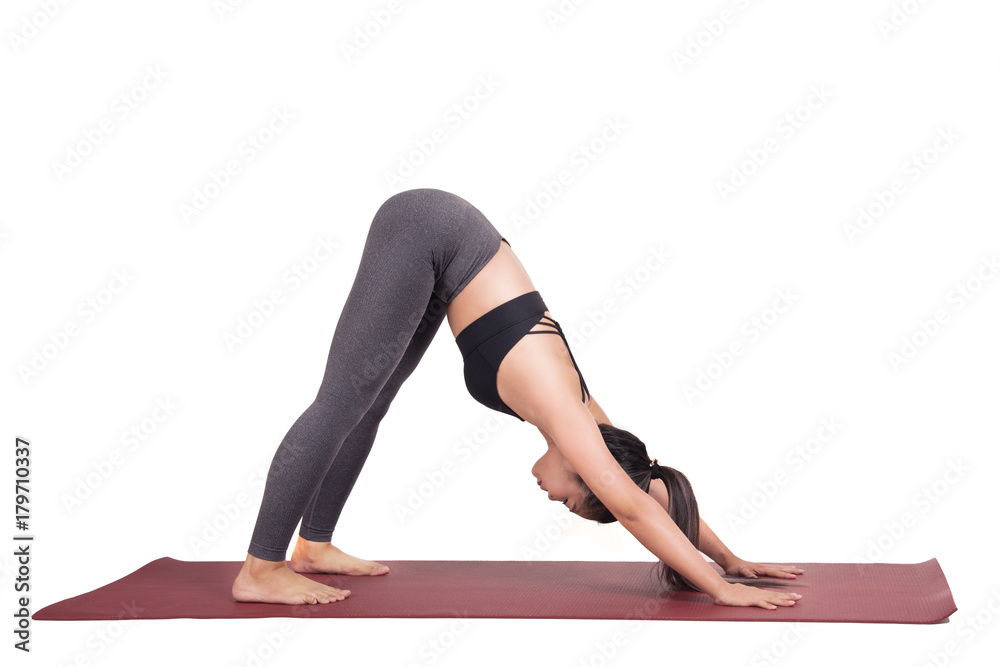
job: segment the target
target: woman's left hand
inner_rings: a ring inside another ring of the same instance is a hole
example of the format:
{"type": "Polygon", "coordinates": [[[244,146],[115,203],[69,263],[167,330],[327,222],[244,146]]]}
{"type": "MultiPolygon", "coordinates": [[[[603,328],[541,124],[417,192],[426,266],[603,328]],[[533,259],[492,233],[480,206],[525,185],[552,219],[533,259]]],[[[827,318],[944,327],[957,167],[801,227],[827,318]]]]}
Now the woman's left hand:
{"type": "Polygon", "coordinates": [[[747,561],[740,559],[735,559],[724,568],[726,574],[732,576],[751,577],[764,576],[795,579],[797,574],[803,574],[803,570],[794,566],[763,564],[747,561]]]}

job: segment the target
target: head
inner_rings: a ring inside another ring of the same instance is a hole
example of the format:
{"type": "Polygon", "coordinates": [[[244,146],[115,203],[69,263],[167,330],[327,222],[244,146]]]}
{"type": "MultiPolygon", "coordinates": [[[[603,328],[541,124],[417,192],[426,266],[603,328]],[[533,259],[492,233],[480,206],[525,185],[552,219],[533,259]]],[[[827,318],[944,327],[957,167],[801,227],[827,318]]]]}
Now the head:
{"type": "MultiPolygon", "coordinates": [[[[565,503],[576,515],[604,524],[615,522],[617,518],[610,512],[573,469],[555,446],[551,446],[532,468],[532,474],[538,478],[540,486],[548,492],[550,499],[565,503]]],[[[642,491],[649,493],[650,484],[660,482],[651,480],[651,460],[643,442],[630,432],[607,424],[598,424],[599,429],[609,451],[626,473],[642,491]]],[[[681,472],[660,463],[659,470],[669,498],[668,515],[696,548],[699,543],[699,516],[697,502],[688,479],[681,472]]],[[[697,590],[690,582],[660,561],[660,578],[667,587],[673,589],[697,590]]]]}

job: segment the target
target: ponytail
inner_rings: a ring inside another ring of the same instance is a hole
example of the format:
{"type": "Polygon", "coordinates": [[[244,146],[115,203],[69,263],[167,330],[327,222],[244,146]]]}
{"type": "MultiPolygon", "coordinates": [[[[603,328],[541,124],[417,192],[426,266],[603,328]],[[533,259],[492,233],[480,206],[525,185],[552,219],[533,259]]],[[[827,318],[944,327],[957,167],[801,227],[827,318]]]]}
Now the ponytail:
{"type": "MultiPolygon", "coordinates": [[[[630,432],[602,422],[598,427],[610,452],[626,473],[643,491],[648,492],[654,471],[663,480],[669,495],[668,514],[681,531],[697,549],[699,542],[700,519],[697,502],[687,477],[682,473],[668,466],[653,465],[643,442],[630,432]]],[[[609,511],[578,475],[574,475],[576,482],[585,490],[585,497],[575,512],[580,516],[603,524],[617,521],[616,517],[609,511]]],[[[660,560],[660,579],[668,589],[699,590],[679,574],[660,560]]]]}
{"type": "MultiPolygon", "coordinates": [[[[638,487],[648,493],[651,481],[656,478],[663,479],[668,495],[668,515],[697,550],[700,543],[700,518],[697,501],[690,483],[684,474],[672,467],[659,465],[648,456],[645,444],[629,431],[601,423],[598,427],[610,452],[622,468],[638,487]]],[[[584,498],[574,512],[580,516],[603,524],[616,522],[617,518],[604,505],[578,475],[573,476],[584,491],[584,498]]],[[[665,587],[672,590],[700,590],[678,572],[659,561],[659,578],[665,587]]],[[[793,584],[777,579],[760,579],[722,575],[727,582],[761,586],[782,586],[793,584]]]]}
{"type": "MultiPolygon", "coordinates": [[[[685,475],[672,467],[655,465],[655,469],[659,471],[659,476],[665,484],[669,498],[668,507],[668,514],[675,524],[697,549],[700,542],[700,519],[697,501],[690,483],[685,475]]],[[[673,590],[688,590],[696,591],[700,590],[678,572],[660,561],[660,578],[666,588],[673,590]]],[[[647,493],[650,482],[646,482],[647,493]]]]}

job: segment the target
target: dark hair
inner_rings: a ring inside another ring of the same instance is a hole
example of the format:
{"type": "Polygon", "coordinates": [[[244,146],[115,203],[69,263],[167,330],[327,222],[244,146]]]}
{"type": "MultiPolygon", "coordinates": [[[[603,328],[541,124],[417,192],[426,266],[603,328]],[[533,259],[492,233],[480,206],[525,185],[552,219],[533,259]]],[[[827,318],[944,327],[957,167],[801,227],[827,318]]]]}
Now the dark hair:
{"type": "MultiPolygon", "coordinates": [[[[645,444],[629,431],[606,424],[598,424],[599,429],[610,452],[626,473],[643,491],[648,493],[651,480],[651,459],[647,453],[645,444]]],[[[668,466],[659,465],[660,474],[669,495],[668,514],[684,535],[698,548],[700,520],[697,502],[690,483],[684,474],[668,466]]],[[[585,496],[576,512],[579,516],[604,524],[615,522],[616,518],[576,473],[573,477],[584,490],[585,496]]],[[[661,560],[660,565],[660,579],[668,589],[700,590],[661,560]]]]}

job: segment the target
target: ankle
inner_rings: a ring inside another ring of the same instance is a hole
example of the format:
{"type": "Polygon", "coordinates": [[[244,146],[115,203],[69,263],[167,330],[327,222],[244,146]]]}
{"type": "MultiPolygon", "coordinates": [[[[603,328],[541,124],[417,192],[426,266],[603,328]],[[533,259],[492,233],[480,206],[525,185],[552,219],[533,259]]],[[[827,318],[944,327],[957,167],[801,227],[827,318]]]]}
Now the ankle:
{"type": "Polygon", "coordinates": [[[333,547],[329,541],[316,541],[308,540],[299,536],[297,540],[293,554],[300,557],[318,554],[333,547]]]}
{"type": "Polygon", "coordinates": [[[258,558],[248,554],[247,560],[245,562],[245,567],[251,576],[263,574],[277,570],[285,566],[285,561],[270,561],[258,558]]]}

